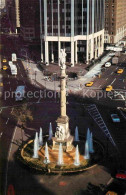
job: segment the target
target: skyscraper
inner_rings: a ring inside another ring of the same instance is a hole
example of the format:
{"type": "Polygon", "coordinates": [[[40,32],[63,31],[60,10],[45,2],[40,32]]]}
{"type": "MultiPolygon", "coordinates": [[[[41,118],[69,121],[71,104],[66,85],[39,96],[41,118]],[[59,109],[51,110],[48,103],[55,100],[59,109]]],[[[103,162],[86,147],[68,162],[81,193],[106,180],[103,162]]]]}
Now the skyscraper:
{"type": "Polygon", "coordinates": [[[21,0],[19,1],[20,9],[20,30],[21,36],[22,36],[24,40],[33,40],[38,38],[39,40],[40,36],[40,23],[39,0],[21,0]]]}
{"type": "Polygon", "coordinates": [[[126,35],[126,0],[105,0],[105,43],[116,43],[126,35]]]}
{"type": "Polygon", "coordinates": [[[42,21],[41,19],[42,25],[42,31],[41,35],[43,44],[44,60],[47,65],[51,61],[59,61],[59,54],[61,48],[65,48],[67,55],[67,60],[74,66],[75,63],[89,61],[94,58],[95,59],[99,57],[103,53],[104,37],[104,0],[41,0],[42,21]]]}

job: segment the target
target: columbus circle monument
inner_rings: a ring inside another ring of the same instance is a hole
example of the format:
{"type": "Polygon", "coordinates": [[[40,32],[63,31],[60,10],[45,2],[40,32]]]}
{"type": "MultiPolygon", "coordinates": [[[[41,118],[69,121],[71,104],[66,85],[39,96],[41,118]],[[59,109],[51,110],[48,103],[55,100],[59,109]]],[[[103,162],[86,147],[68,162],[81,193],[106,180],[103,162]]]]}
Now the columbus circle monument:
{"type": "Polygon", "coordinates": [[[65,66],[66,59],[66,55],[65,50],[61,49],[60,54],[60,68],[61,72],[60,77],[60,115],[56,121],[56,127],[55,134],[53,134],[52,123],[49,124],[49,135],[44,135],[41,127],[40,132],[35,134],[35,138],[28,141],[21,147],[19,151],[20,155],[18,157],[23,163],[33,169],[44,172],[73,172],[82,171],[92,166],[97,163],[103,159],[103,149],[101,145],[93,139],[92,133],[89,128],[87,131],[86,136],[80,136],[79,133],[78,127],[76,127],[74,136],[71,134],[69,126],[69,118],[66,113],[66,77],[67,79],[66,70],[66,64],[65,66]]]}

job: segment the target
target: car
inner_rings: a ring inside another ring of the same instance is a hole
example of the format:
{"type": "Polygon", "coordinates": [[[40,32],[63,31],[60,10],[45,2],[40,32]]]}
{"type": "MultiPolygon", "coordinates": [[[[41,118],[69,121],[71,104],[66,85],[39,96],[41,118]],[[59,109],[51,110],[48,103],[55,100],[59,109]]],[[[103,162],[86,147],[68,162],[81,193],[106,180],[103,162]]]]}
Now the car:
{"type": "Polygon", "coordinates": [[[119,171],[118,172],[115,177],[118,179],[122,179],[126,180],[126,171],[121,170],[119,171]]]}
{"type": "Polygon", "coordinates": [[[124,70],[122,69],[118,69],[117,72],[117,74],[122,74],[124,70]]]}
{"type": "Polygon", "coordinates": [[[3,66],[3,70],[7,70],[7,66],[3,66]]]}
{"type": "Polygon", "coordinates": [[[113,89],[114,88],[110,85],[108,85],[105,90],[108,91],[112,91],[113,89]]]}
{"type": "Polygon", "coordinates": [[[3,87],[3,83],[1,81],[0,83],[0,87],[3,87]]]}
{"type": "Polygon", "coordinates": [[[119,195],[117,193],[112,191],[108,191],[105,195],[119,195]]]}
{"type": "Polygon", "coordinates": [[[94,82],[88,82],[90,83],[86,83],[85,86],[87,87],[91,87],[92,86],[94,82]]]}
{"type": "Polygon", "coordinates": [[[2,62],[5,63],[8,61],[4,58],[2,62]]]}
{"type": "Polygon", "coordinates": [[[118,114],[111,114],[112,121],[115,122],[120,122],[120,118],[119,118],[118,114]]]}
{"type": "Polygon", "coordinates": [[[113,53],[109,53],[110,58],[111,57],[115,56],[115,55],[114,51],[113,53]]]}
{"type": "Polygon", "coordinates": [[[111,65],[111,63],[110,62],[106,62],[105,65],[105,67],[110,67],[111,65]]]}

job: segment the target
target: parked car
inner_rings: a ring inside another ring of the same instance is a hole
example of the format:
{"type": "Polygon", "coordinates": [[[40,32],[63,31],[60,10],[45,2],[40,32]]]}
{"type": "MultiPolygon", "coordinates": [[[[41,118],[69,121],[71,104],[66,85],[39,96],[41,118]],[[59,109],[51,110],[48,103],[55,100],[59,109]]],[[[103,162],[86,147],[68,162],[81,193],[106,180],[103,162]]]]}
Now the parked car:
{"type": "Polygon", "coordinates": [[[120,119],[118,115],[116,114],[111,114],[112,121],[115,122],[120,122],[120,119]]]}
{"type": "Polygon", "coordinates": [[[85,86],[87,87],[91,87],[92,86],[94,82],[88,82],[90,83],[86,83],[85,86]]]}
{"type": "Polygon", "coordinates": [[[110,67],[111,65],[111,63],[110,62],[106,62],[105,65],[105,67],[110,67]]]}
{"type": "Polygon", "coordinates": [[[117,172],[119,173],[116,174],[116,178],[118,179],[122,179],[126,180],[126,171],[121,170],[117,172]]]}

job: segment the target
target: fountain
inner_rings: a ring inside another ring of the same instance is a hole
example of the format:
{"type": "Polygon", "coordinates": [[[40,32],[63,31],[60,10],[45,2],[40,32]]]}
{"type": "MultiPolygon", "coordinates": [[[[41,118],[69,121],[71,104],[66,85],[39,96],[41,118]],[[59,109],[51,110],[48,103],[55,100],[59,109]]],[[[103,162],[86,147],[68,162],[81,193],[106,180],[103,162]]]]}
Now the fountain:
{"type": "Polygon", "coordinates": [[[39,146],[42,146],[43,144],[43,139],[42,128],[40,128],[39,139],[39,146]]]}
{"type": "Polygon", "coordinates": [[[62,144],[60,142],[59,148],[58,161],[58,165],[62,165],[63,163],[63,153],[62,144]]]}
{"type": "Polygon", "coordinates": [[[90,159],[89,150],[89,145],[88,140],[86,140],[85,145],[85,153],[84,158],[86,159],[90,159]]]}
{"type": "Polygon", "coordinates": [[[52,126],[51,122],[50,121],[49,130],[49,136],[48,140],[51,140],[53,135],[52,126]]]}
{"type": "Polygon", "coordinates": [[[79,141],[79,137],[78,128],[76,125],[75,132],[75,136],[74,141],[79,141]]]}
{"type": "Polygon", "coordinates": [[[35,137],[34,141],[34,145],[33,158],[38,158],[38,148],[39,150],[38,143],[38,135],[37,131],[35,137]]]}
{"type": "Polygon", "coordinates": [[[52,125],[50,121],[49,128],[49,136],[43,136],[42,133],[42,128],[40,128],[39,139],[38,137],[38,133],[36,133],[35,140],[32,140],[28,141],[28,143],[24,145],[21,151],[21,155],[25,163],[25,164],[29,162],[29,166],[39,170],[40,171],[47,171],[47,167],[50,172],[78,172],[79,170],[83,170],[91,165],[95,162],[91,161],[89,163],[88,159],[93,158],[93,155],[89,156],[91,155],[89,154],[94,152],[93,148],[93,144],[94,143],[95,149],[95,153],[98,157],[98,162],[100,158],[101,160],[101,150],[97,149],[98,147],[99,149],[100,144],[95,141],[93,142],[93,138],[92,133],[91,133],[89,128],[88,127],[86,137],[86,141],[84,144],[84,141],[83,136],[79,135],[78,127],[76,125],[75,132],[75,138],[71,134],[71,132],[69,126],[69,117],[67,116],[66,107],[66,82],[67,74],[66,76],[65,54],[65,50],[61,50],[61,65],[60,70],[61,68],[60,83],[60,114],[56,121],[56,130],[54,135],[53,136],[52,125]],[[29,148],[33,148],[33,143],[34,145],[34,153],[32,157],[29,148]],[[85,144],[85,151],[83,155],[83,145],[85,144]],[[39,158],[35,161],[34,158],[39,158]]]}
{"type": "Polygon", "coordinates": [[[45,156],[44,163],[46,164],[50,163],[49,157],[48,146],[46,141],[45,150],[45,156]]]}
{"type": "Polygon", "coordinates": [[[90,135],[89,147],[89,151],[90,153],[94,153],[93,144],[93,138],[92,131],[90,135]]]}
{"type": "Polygon", "coordinates": [[[80,164],[79,153],[78,144],[76,147],[75,155],[75,159],[74,164],[75,166],[79,166],[80,164]]]}

